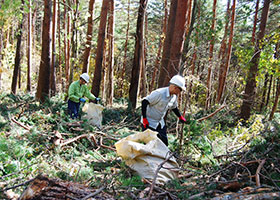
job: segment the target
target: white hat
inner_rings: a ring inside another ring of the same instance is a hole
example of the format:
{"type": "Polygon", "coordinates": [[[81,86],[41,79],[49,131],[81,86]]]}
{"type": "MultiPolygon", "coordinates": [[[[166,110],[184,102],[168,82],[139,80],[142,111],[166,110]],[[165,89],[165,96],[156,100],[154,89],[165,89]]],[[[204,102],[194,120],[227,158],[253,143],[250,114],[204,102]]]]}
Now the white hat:
{"type": "Polygon", "coordinates": [[[86,81],[87,84],[89,81],[89,75],[86,73],[84,73],[80,75],[80,79],[81,78],[85,81],[86,81]]]}
{"type": "Polygon", "coordinates": [[[183,78],[181,75],[176,75],[172,77],[170,81],[170,84],[173,84],[179,87],[184,91],[186,91],[185,82],[184,76],[183,78]]]}

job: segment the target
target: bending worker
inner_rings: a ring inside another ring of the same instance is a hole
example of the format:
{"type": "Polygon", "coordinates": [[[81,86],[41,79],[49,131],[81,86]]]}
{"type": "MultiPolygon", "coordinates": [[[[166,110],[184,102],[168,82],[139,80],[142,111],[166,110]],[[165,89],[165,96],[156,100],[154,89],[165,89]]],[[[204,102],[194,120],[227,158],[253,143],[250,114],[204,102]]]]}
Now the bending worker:
{"type": "Polygon", "coordinates": [[[99,101],[100,99],[95,97],[89,90],[86,85],[89,81],[89,75],[86,73],[84,73],[80,75],[80,80],[75,81],[70,84],[68,92],[68,107],[69,113],[71,118],[77,118],[79,114],[80,104],[82,102],[86,102],[86,100],[84,98],[84,96],[91,100],[94,100],[99,101]]]}
{"type": "Polygon", "coordinates": [[[185,80],[181,75],[176,75],[171,78],[168,87],[165,87],[154,90],[151,94],[145,97],[142,102],[142,115],[141,119],[142,125],[142,129],[145,130],[148,128],[159,133],[157,135],[167,147],[168,145],[168,140],[166,130],[166,126],[164,120],[164,116],[166,115],[167,111],[171,109],[179,118],[180,122],[186,122],[186,120],[180,113],[178,108],[178,104],[177,99],[182,90],[186,90],[185,84],[185,80]]]}

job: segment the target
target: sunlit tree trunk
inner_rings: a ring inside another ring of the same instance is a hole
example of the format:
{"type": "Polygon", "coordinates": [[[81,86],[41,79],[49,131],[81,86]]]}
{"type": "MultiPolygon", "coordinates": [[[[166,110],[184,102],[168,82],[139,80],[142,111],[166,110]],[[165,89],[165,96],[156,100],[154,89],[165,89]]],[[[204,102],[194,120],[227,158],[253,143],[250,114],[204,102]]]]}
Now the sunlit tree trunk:
{"type": "MultiPolygon", "coordinates": [[[[21,45],[22,35],[23,19],[20,22],[18,29],[17,40],[16,52],[15,59],[15,63],[14,68],[12,81],[11,92],[14,94],[16,94],[17,84],[18,80],[21,80],[17,78],[19,77],[20,62],[21,58],[20,52],[21,54],[21,45]]],[[[22,0],[22,4],[21,11],[23,14],[23,9],[24,3],[22,0]]]]}
{"type": "Polygon", "coordinates": [[[107,90],[108,90],[106,99],[107,105],[112,106],[113,102],[114,94],[114,26],[115,22],[114,17],[114,6],[115,8],[114,0],[111,0],[109,5],[109,9],[108,26],[108,43],[109,41],[108,48],[108,81],[107,90]]]}
{"type": "Polygon", "coordinates": [[[255,9],[254,22],[252,34],[252,43],[256,42],[255,41],[255,35],[257,23],[258,12],[259,8],[259,0],[257,0],[255,9]]]}
{"type": "Polygon", "coordinates": [[[61,26],[60,17],[61,19],[60,14],[61,14],[60,7],[60,0],[57,0],[58,2],[57,17],[58,15],[57,20],[58,36],[58,80],[60,87],[61,85],[60,92],[64,87],[64,82],[62,80],[62,67],[61,63],[62,65],[61,56],[61,26]]]}
{"type": "Polygon", "coordinates": [[[165,13],[162,28],[162,34],[160,38],[158,50],[156,59],[155,61],[153,73],[151,83],[149,89],[150,92],[155,89],[156,85],[156,81],[158,80],[158,73],[160,65],[161,56],[163,43],[164,43],[164,39],[166,35],[166,30],[168,15],[167,0],[165,0],[164,3],[165,13]]]}
{"type": "Polygon", "coordinates": [[[268,82],[269,76],[268,72],[267,74],[266,72],[265,77],[264,84],[262,96],[262,100],[260,106],[260,111],[261,113],[265,104],[265,100],[267,89],[268,82]]]}
{"type": "Polygon", "coordinates": [[[123,66],[121,71],[120,80],[120,88],[119,86],[120,93],[120,97],[123,97],[123,93],[124,91],[123,87],[125,71],[126,71],[127,59],[128,40],[129,33],[130,21],[130,0],[128,0],[127,15],[127,21],[126,38],[124,47],[124,51],[123,66]]]}
{"type": "Polygon", "coordinates": [[[260,30],[258,34],[257,42],[254,55],[249,64],[250,68],[249,67],[249,72],[247,78],[244,97],[242,107],[241,105],[241,110],[240,117],[246,120],[250,118],[251,110],[255,100],[256,81],[256,77],[258,72],[259,59],[260,57],[261,49],[260,44],[263,38],[264,38],[266,25],[268,17],[270,2],[270,0],[264,0],[264,5],[262,11],[260,27],[260,30]]]}
{"type": "Polygon", "coordinates": [[[29,1],[28,10],[29,8],[28,17],[28,26],[27,43],[27,92],[30,92],[31,90],[31,77],[32,59],[32,7],[32,1],[30,0],[29,1]]]}
{"type": "Polygon", "coordinates": [[[170,58],[170,54],[172,43],[173,34],[175,29],[175,25],[177,8],[178,0],[172,0],[171,2],[169,14],[167,29],[165,38],[164,43],[162,57],[160,70],[159,75],[158,83],[158,87],[162,87],[167,85],[164,85],[165,77],[167,76],[168,70],[168,65],[170,58]]]}
{"type": "Polygon", "coordinates": [[[50,77],[50,65],[51,65],[50,61],[51,51],[50,53],[51,47],[51,2],[47,0],[44,0],[44,17],[43,22],[42,43],[42,49],[40,66],[38,82],[37,89],[36,98],[42,102],[44,102],[49,95],[50,77]]]}
{"type": "Polygon", "coordinates": [[[217,102],[220,102],[225,89],[226,81],[227,76],[230,63],[231,58],[232,44],[234,33],[235,18],[235,14],[236,0],[233,0],[231,16],[231,22],[230,33],[229,40],[228,44],[226,57],[224,69],[222,73],[220,82],[219,83],[219,88],[218,93],[217,102]]]}
{"type": "Polygon", "coordinates": [[[50,95],[53,96],[55,95],[56,91],[56,56],[56,35],[57,27],[56,23],[57,21],[56,17],[57,13],[57,5],[56,7],[57,1],[55,0],[53,0],[53,5],[52,22],[52,54],[51,63],[50,80],[50,91],[51,89],[50,95]]]}
{"type": "Polygon", "coordinates": [[[144,31],[144,46],[142,58],[144,60],[142,61],[143,65],[141,67],[141,71],[140,88],[140,98],[147,96],[147,85],[148,87],[147,80],[147,76],[146,71],[147,71],[146,67],[147,61],[147,50],[148,36],[147,38],[148,32],[148,25],[147,14],[145,11],[145,15],[144,26],[145,26],[144,31]]]}
{"type": "Polygon", "coordinates": [[[129,93],[129,100],[131,104],[132,109],[136,108],[137,99],[139,87],[139,79],[141,76],[140,71],[141,73],[141,67],[143,64],[143,37],[144,21],[145,11],[146,13],[147,0],[140,0],[140,7],[139,5],[137,24],[136,33],[135,50],[134,55],[132,72],[131,77],[129,93]]]}
{"type": "Polygon", "coordinates": [[[188,5],[185,0],[178,0],[176,15],[175,27],[172,40],[172,43],[170,51],[170,58],[168,64],[168,72],[165,77],[164,82],[164,86],[168,86],[169,81],[172,77],[173,76],[179,73],[181,61],[181,58],[184,44],[186,28],[187,18],[188,5]]]}
{"type": "Polygon", "coordinates": [[[210,42],[209,53],[208,68],[207,85],[207,90],[206,99],[205,108],[206,110],[209,109],[211,102],[211,98],[212,80],[212,75],[213,57],[213,53],[215,38],[215,33],[216,15],[216,10],[217,0],[214,0],[213,3],[213,8],[212,10],[213,14],[212,19],[211,32],[212,38],[210,42]]]}
{"type": "Polygon", "coordinates": [[[69,78],[70,60],[70,31],[71,27],[70,20],[70,9],[66,3],[66,2],[67,1],[63,0],[64,6],[64,48],[65,66],[65,72],[66,84],[66,88],[67,90],[70,83],[69,82],[69,78]]]}
{"type": "Polygon", "coordinates": [[[86,73],[88,72],[90,56],[91,46],[92,40],[93,24],[94,6],[95,0],[90,0],[89,3],[88,13],[89,15],[88,19],[88,23],[86,39],[86,45],[84,54],[83,59],[83,68],[82,72],[84,73],[85,71],[86,73]]]}
{"type": "Polygon", "coordinates": [[[92,92],[95,96],[99,96],[101,81],[102,72],[103,54],[103,50],[105,37],[106,25],[108,9],[110,0],[103,0],[102,5],[102,7],[100,17],[100,23],[99,28],[97,45],[96,58],[95,66],[94,77],[92,84],[92,92]]]}

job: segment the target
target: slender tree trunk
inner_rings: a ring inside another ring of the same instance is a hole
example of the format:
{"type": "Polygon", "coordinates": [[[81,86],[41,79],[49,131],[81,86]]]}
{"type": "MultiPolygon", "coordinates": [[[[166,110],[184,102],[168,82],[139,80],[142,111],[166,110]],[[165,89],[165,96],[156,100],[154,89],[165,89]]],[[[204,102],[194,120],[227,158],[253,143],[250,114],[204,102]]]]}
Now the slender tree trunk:
{"type": "Polygon", "coordinates": [[[147,76],[146,71],[147,71],[146,67],[147,59],[147,50],[148,36],[147,38],[148,32],[148,23],[147,14],[145,11],[145,15],[144,26],[145,26],[144,31],[144,38],[143,36],[144,42],[144,46],[142,58],[144,60],[142,61],[143,65],[141,67],[141,77],[140,81],[141,85],[140,90],[140,96],[141,98],[147,96],[147,85],[148,87],[147,80],[147,76]]]}
{"type": "Polygon", "coordinates": [[[263,108],[265,104],[265,99],[267,90],[267,86],[269,77],[269,75],[267,72],[265,75],[264,85],[263,90],[262,99],[260,107],[260,112],[264,111],[263,110],[263,108]]]}
{"type": "MultiPolygon", "coordinates": [[[[14,68],[12,81],[11,92],[16,95],[17,83],[19,75],[20,62],[21,58],[20,52],[21,50],[22,31],[23,24],[23,20],[21,20],[21,21],[18,28],[19,31],[17,35],[17,43],[16,50],[15,63],[14,68]]],[[[22,4],[21,11],[23,13],[24,0],[23,2],[22,0],[22,4]]]]}
{"type": "Polygon", "coordinates": [[[140,0],[140,4],[138,12],[137,26],[136,31],[136,35],[135,50],[134,54],[133,65],[130,84],[129,95],[129,100],[131,104],[132,109],[136,108],[137,99],[139,87],[139,77],[141,77],[141,67],[143,64],[143,56],[143,37],[144,21],[145,11],[146,13],[147,0],[140,0]]]}
{"type": "Polygon", "coordinates": [[[42,44],[42,49],[40,66],[38,83],[37,88],[36,98],[40,100],[42,102],[44,102],[49,95],[50,77],[50,65],[51,65],[50,61],[51,51],[50,53],[51,45],[51,1],[47,0],[44,0],[44,16],[43,23],[42,44]]]}
{"type": "Polygon", "coordinates": [[[61,62],[62,64],[61,57],[61,29],[60,14],[61,14],[60,7],[60,0],[56,0],[58,1],[57,17],[58,15],[57,20],[58,36],[58,80],[60,87],[61,85],[60,92],[63,90],[64,86],[64,82],[62,80],[62,69],[61,62]]]}
{"type": "Polygon", "coordinates": [[[255,39],[255,35],[257,23],[257,19],[259,7],[259,0],[257,0],[256,5],[254,18],[254,22],[252,34],[252,42],[254,45],[255,39]]]}
{"type": "Polygon", "coordinates": [[[162,28],[162,37],[160,37],[159,45],[156,59],[155,61],[153,73],[151,83],[149,89],[150,93],[151,92],[155,89],[156,85],[156,80],[158,80],[158,74],[160,63],[161,56],[160,56],[162,52],[162,44],[164,43],[164,39],[166,35],[166,31],[168,15],[167,0],[165,0],[164,3],[165,13],[162,28]]]}
{"type": "Polygon", "coordinates": [[[173,0],[171,2],[169,15],[167,28],[166,35],[164,42],[162,57],[161,64],[160,73],[159,71],[158,87],[161,87],[166,86],[164,82],[168,72],[168,66],[170,58],[170,54],[171,50],[173,35],[175,29],[175,25],[177,8],[178,0],[173,0]]]}
{"type": "Polygon", "coordinates": [[[212,38],[210,42],[209,53],[209,61],[207,81],[207,93],[206,98],[205,109],[208,110],[210,106],[211,102],[210,103],[211,99],[212,77],[213,56],[213,52],[215,39],[215,33],[216,15],[216,10],[217,0],[214,0],[213,3],[213,9],[212,24],[211,26],[212,38]]]}
{"type": "Polygon", "coordinates": [[[86,46],[83,58],[83,69],[82,71],[83,73],[88,72],[89,64],[90,55],[92,39],[93,25],[94,6],[95,0],[90,0],[89,3],[88,14],[89,12],[88,23],[86,41],[86,46]]]}
{"type": "Polygon", "coordinates": [[[64,39],[64,45],[65,63],[65,70],[66,86],[67,84],[66,90],[67,90],[70,83],[69,82],[69,78],[70,60],[70,31],[71,27],[70,22],[70,8],[66,5],[66,1],[64,0],[63,0],[64,4],[64,39]]]}
{"type": "Polygon", "coordinates": [[[240,114],[241,118],[245,119],[245,120],[249,119],[251,112],[252,106],[254,103],[255,99],[256,79],[256,78],[258,71],[259,60],[261,51],[260,44],[262,39],[264,38],[266,25],[267,21],[270,3],[270,0],[264,0],[264,5],[262,11],[261,21],[260,26],[260,31],[258,35],[257,42],[254,55],[249,65],[250,67],[247,79],[247,85],[246,83],[244,98],[243,103],[241,107],[241,112],[240,114]]]}
{"type": "Polygon", "coordinates": [[[227,55],[224,69],[223,73],[221,77],[221,84],[219,86],[219,90],[218,94],[217,101],[220,102],[225,89],[227,75],[230,63],[231,58],[232,44],[234,33],[235,18],[235,14],[236,0],[233,0],[231,16],[231,22],[230,33],[228,45],[227,50],[227,55]]]}
{"type": "Polygon", "coordinates": [[[32,59],[32,7],[32,2],[33,1],[29,0],[29,4],[28,7],[29,11],[28,16],[28,26],[27,47],[27,92],[30,92],[31,90],[31,77],[32,59]]]}
{"type": "Polygon", "coordinates": [[[272,110],[270,114],[269,118],[270,122],[273,118],[277,108],[279,102],[280,90],[280,79],[278,78],[277,84],[277,88],[276,95],[272,109],[272,110]]]}
{"type": "Polygon", "coordinates": [[[110,0],[103,0],[102,5],[101,13],[100,18],[100,23],[99,28],[97,45],[96,60],[95,65],[94,78],[92,84],[92,92],[95,96],[99,96],[101,80],[102,73],[103,53],[104,42],[105,38],[106,24],[107,18],[108,8],[110,0]]]}
{"type": "Polygon", "coordinates": [[[265,105],[267,108],[270,98],[271,90],[273,82],[273,75],[270,75],[269,85],[268,90],[266,101],[265,105]]]}
{"type": "Polygon", "coordinates": [[[120,92],[120,96],[123,97],[123,91],[124,93],[123,89],[124,90],[123,88],[124,78],[127,62],[127,57],[128,41],[129,32],[130,22],[130,0],[128,0],[127,17],[127,21],[126,38],[124,48],[124,55],[123,66],[121,71],[120,84],[120,89],[119,87],[120,92]]]}
{"type": "Polygon", "coordinates": [[[50,95],[53,96],[56,94],[56,59],[56,33],[57,27],[56,22],[57,22],[56,18],[57,12],[57,6],[56,8],[57,1],[55,0],[53,0],[53,5],[52,22],[52,56],[51,63],[50,80],[50,91],[51,89],[50,95]]]}
{"type": "Polygon", "coordinates": [[[108,51],[109,49],[108,58],[108,91],[107,95],[108,95],[106,99],[107,99],[107,105],[112,106],[113,102],[114,94],[114,26],[115,22],[114,17],[114,11],[115,7],[114,0],[111,0],[109,5],[109,9],[110,13],[108,19],[108,32],[109,46],[108,51]]]}

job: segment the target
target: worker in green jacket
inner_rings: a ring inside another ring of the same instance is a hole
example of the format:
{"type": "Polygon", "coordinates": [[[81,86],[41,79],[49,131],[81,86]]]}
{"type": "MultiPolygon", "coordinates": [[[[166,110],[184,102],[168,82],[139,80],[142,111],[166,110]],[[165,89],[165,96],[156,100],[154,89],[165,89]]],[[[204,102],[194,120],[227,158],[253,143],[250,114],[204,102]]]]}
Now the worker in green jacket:
{"type": "Polygon", "coordinates": [[[80,80],[75,81],[70,84],[68,92],[68,107],[69,113],[71,118],[77,118],[79,114],[80,105],[81,101],[83,103],[87,101],[83,98],[86,97],[91,100],[95,100],[99,102],[100,98],[96,98],[89,90],[86,85],[89,81],[89,75],[86,73],[84,73],[80,75],[80,80]]]}

